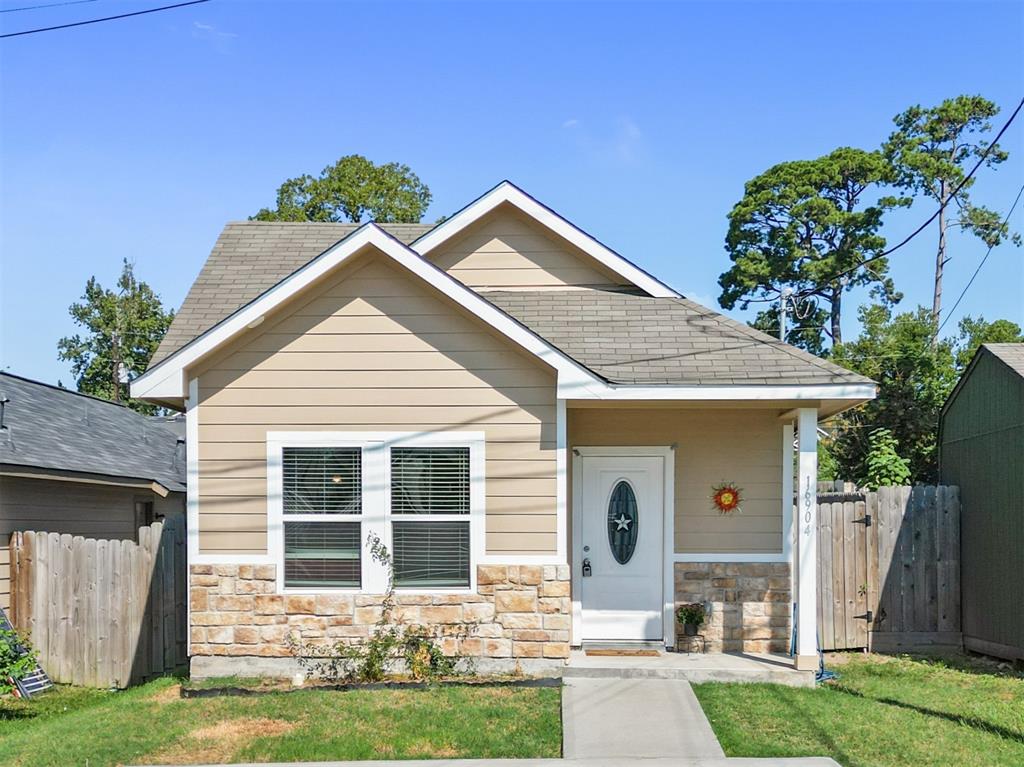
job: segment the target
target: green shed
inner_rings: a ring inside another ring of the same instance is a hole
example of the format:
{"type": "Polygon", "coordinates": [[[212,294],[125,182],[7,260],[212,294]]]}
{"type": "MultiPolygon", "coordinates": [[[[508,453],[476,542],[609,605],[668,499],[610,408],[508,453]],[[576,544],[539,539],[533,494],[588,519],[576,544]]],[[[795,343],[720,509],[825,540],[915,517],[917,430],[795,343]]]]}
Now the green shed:
{"type": "Polygon", "coordinates": [[[940,416],[939,447],[941,483],[961,487],[961,593],[964,648],[1004,658],[1024,659],[1024,344],[982,344],[946,402],[940,416]]]}

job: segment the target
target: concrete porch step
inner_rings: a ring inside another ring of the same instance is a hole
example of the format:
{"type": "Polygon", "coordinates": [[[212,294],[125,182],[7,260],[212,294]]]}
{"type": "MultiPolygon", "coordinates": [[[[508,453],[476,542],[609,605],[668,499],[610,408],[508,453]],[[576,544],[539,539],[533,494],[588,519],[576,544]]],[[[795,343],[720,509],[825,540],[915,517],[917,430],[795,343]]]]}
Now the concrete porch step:
{"type": "Polygon", "coordinates": [[[562,673],[564,678],[623,679],[671,679],[692,682],[763,682],[798,687],[814,687],[814,671],[798,671],[792,667],[792,659],[785,655],[716,653],[701,654],[662,653],[655,657],[621,656],[588,656],[582,651],[573,651],[562,673]]]}

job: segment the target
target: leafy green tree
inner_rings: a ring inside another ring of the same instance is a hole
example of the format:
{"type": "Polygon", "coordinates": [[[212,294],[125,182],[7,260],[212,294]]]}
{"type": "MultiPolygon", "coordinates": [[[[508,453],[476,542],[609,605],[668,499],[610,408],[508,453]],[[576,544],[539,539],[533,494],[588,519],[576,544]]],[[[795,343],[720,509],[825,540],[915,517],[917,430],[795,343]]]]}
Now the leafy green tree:
{"type": "Polygon", "coordinates": [[[76,324],[85,328],[86,333],[62,338],[58,342],[59,359],[71,362],[79,391],[126,404],[142,413],[154,413],[159,409],[152,404],[127,398],[127,379],[143,373],[174,317],[173,311],[165,311],[157,295],[147,283],[136,280],[133,265],[125,259],[116,290],[104,289],[94,276],[88,280],[82,300],[71,305],[69,311],[76,324]]]}
{"type": "Polygon", "coordinates": [[[860,308],[859,315],[863,327],[858,339],[834,347],[830,358],[837,363],[871,378],[879,384],[877,398],[854,410],[840,416],[835,423],[836,436],[834,451],[844,477],[865,477],[869,475],[868,458],[871,452],[870,433],[879,428],[887,429],[897,440],[903,456],[908,462],[912,479],[919,483],[935,483],[937,479],[936,435],[940,410],[956,381],[953,342],[946,340],[933,343],[933,328],[930,311],[923,308],[893,316],[890,307],[873,305],[860,308]]]}
{"type": "Polygon", "coordinates": [[[986,343],[1024,343],[1024,336],[1019,325],[1009,320],[1001,319],[990,322],[985,321],[983,317],[976,319],[966,315],[959,323],[958,328],[959,332],[956,356],[957,371],[962,374],[980,346],[986,343]]]}
{"type": "Polygon", "coordinates": [[[941,210],[938,219],[938,244],[935,263],[932,315],[933,326],[937,328],[941,311],[943,269],[950,258],[947,248],[947,231],[955,227],[976,236],[989,246],[996,246],[1009,236],[1019,246],[1020,236],[1011,234],[1000,213],[972,203],[969,192],[977,177],[970,178],[959,191],[955,191],[973,165],[984,155],[984,167],[992,168],[1005,161],[1009,154],[997,145],[990,146],[983,136],[991,129],[990,119],[1000,111],[998,105],[980,96],[961,95],[929,108],[916,105],[894,117],[896,128],[883,146],[884,153],[894,166],[897,184],[915,195],[937,202],[941,210]]]}
{"type": "Polygon", "coordinates": [[[909,484],[911,475],[909,463],[898,454],[898,441],[890,430],[885,428],[877,428],[870,432],[868,438],[868,450],[865,462],[865,474],[860,480],[861,485],[873,490],[883,486],[897,486],[909,484]]]}
{"type": "MultiPolygon", "coordinates": [[[[817,446],[818,462],[818,473],[817,478],[819,482],[828,482],[843,479],[841,470],[837,461],[833,454],[831,444],[831,440],[827,438],[819,439],[817,446]]],[[[793,460],[798,461],[798,456],[795,456],[793,460]]]]}
{"type": "MultiPolygon", "coordinates": [[[[841,328],[843,294],[856,286],[871,286],[875,299],[883,303],[895,303],[900,297],[888,275],[888,262],[884,257],[862,266],[864,260],[877,256],[885,249],[886,239],[880,234],[884,212],[896,206],[909,204],[909,200],[891,196],[874,196],[874,192],[892,180],[891,166],[881,154],[852,148],[840,148],[818,159],[780,163],[746,183],[744,198],[730,211],[726,247],[733,266],[718,279],[722,290],[719,302],[726,310],[775,297],[783,286],[789,286],[799,295],[825,304],[829,323],[826,331],[836,345],[842,341],[841,328]]],[[[816,340],[805,333],[799,337],[806,348],[819,348],[822,342],[820,331],[816,340]]]]}
{"type": "Polygon", "coordinates": [[[263,208],[252,218],[263,221],[362,222],[368,219],[380,223],[397,222],[420,222],[432,198],[429,189],[407,165],[396,163],[377,165],[361,155],[347,155],[325,168],[318,177],[304,175],[286,180],[278,189],[276,209],[263,208]]]}

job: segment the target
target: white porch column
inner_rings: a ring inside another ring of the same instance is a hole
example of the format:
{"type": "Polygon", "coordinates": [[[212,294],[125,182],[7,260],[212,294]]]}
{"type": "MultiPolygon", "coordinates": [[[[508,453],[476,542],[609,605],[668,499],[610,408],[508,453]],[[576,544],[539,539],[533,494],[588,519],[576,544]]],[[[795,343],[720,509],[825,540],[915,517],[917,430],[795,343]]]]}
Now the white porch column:
{"type": "Polygon", "coordinates": [[[798,605],[796,654],[794,666],[798,669],[813,669],[817,668],[817,532],[817,410],[813,408],[799,408],[798,413],[798,445],[799,449],[796,522],[798,563],[796,600],[798,605]]]}

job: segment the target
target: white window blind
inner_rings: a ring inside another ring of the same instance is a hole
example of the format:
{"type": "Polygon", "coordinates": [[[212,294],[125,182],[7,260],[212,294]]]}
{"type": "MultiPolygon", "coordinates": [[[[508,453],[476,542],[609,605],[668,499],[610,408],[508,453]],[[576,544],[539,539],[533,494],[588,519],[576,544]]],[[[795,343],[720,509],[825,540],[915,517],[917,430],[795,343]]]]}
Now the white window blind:
{"type": "Polygon", "coordinates": [[[285,523],[285,587],[300,587],[309,586],[335,588],[346,588],[359,587],[361,582],[361,535],[359,522],[291,522],[285,523]]]}
{"type": "Polygon", "coordinates": [[[361,454],[360,448],[285,447],[283,451],[283,513],[288,514],[360,514],[362,501],[361,454]]]}
{"type": "Polygon", "coordinates": [[[391,514],[470,514],[470,452],[468,447],[397,447],[391,449],[391,514]]]}
{"type": "Polygon", "coordinates": [[[429,520],[401,521],[395,520],[392,524],[393,552],[395,587],[422,588],[469,587],[470,583],[470,525],[468,521],[441,521],[429,520]]]}
{"type": "Polygon", "coordinates": [[[291,588],[311,587],[322,588],[358,588],[361,584],[361,521],[363,489],[362,484],[362,450],[358,447],[285,447],[282,451],[282,504],[284,536],[284,586],[291,588]]]}

